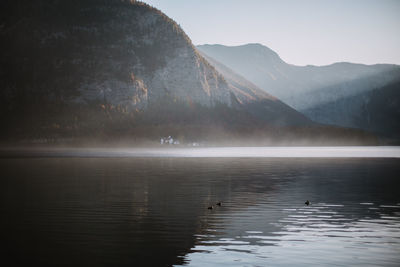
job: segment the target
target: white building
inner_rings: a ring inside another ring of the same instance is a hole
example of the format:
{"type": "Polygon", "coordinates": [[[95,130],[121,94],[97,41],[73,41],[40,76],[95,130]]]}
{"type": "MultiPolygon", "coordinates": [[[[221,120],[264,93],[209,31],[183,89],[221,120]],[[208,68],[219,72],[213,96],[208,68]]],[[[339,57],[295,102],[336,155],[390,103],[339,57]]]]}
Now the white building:
{"type": "Polygon", "coordinates": [[[178,145],[180,144],[179,140],[174,140],[172,136],[167,136],[169,137],[162,137],[160,140],[160,144],[162,145],[166,144],[173,145],[178,145]]]}

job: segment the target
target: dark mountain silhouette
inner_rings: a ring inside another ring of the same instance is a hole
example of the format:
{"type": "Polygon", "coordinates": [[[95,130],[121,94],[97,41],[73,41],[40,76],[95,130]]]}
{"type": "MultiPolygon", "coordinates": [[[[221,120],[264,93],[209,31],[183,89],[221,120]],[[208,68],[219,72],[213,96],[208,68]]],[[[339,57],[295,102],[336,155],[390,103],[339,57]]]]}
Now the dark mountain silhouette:
{"type": "Polygon", "coordinates": [[[333,123],[339,125],[350,125],[376,133],[387,139],[389,143],[394,142],[399,139],[400,135],[400,81],[369,91],[359,93],[355,95],[346,97],[322,104],[309,109],[305,110],[305,114],[312,114],[309,116],[316,118],[317,121],[325,121],[328,123],[333,123]]]}
{"type": "Polygon", "coordinates": [[[224,141],[240,138],[247,140],[270,137],[292,141],[297,138],[328,140],[332,137],[342,140],[365,140],[374,142],[374,138],[359,131],[321,126],[314,123],[306,117],[232,72],[219,68],[226,78],[211,65],[195,48],[188,37],[176,23],[160,11],[141,2],[120,0],[73,0],[69,1],[47,0],[32,1],[24,0],[6,0],[0,2],[2,14],[0,21],[0,47],[2,51],[0,77],[0,118],[2,123],[1,140],[54,140],[71,139],[130,140],[157,139],[164,135],[175,135],[181,140],[190,139],[202,140],[211,138],[224,141]]]}
{"type": "Polygon", "coordinates": [[[247,84],[230,83],[207,62],[196,50],[188,37],[176,23],[158,10],[140,2],[117,0],[58,1],[54,0],[29,1],[23,0],[11,1],[7,0],[1,2],[2,12],[0,34],[2,55],[0,76],[1,92],[1,117],[8,135],[33,133],[37,135],[50,131],[84,133],[111,131],[124,131],[132,127],[148,124],[196,124],[237,125],[241,127],[251,127],[265,123],[278,126],[291,125],[309,125],[310,120],[278,100],[258,89],[247,84]]]}
{"type": "MultiPolygon", "coordinates": [[[[396,120],[400,117],[395,117],[385,120],[371,121],[372,117],[369,117],[370,123],[360,122],[368,118],[363,116],[369,113],[379,114],[384,109],[383,105],[380,109],[374,106],[374,110],[366,111],[364,108],[373,107],[367,103],[375,101],[370,97],[376,94],[380,89],[400,81],[400,66],[387,64],[367,65],[348,63],[337,63],[326,66],[296,66],[285,63],[273,50],[259,44],[250,44],[241,46],[230,47],[221,45],[202,45],[197,47],[201,52],[220,62],[269,93],[275,96],[315,121],[322,123],[348,127],[354,127],[391,135],[395,134],[400,137],[399,132],[392,132],[392,127],[384,122],[396,120]]],[[[389,100],[398,98],[399,91],[393,90],[383,90],[380,96],[389,100]]],[[[386,113],[385,116],[396,116],[396,112],[386,113]]],[[[382,117],[382,113],[374,118],[382,117]]]]}

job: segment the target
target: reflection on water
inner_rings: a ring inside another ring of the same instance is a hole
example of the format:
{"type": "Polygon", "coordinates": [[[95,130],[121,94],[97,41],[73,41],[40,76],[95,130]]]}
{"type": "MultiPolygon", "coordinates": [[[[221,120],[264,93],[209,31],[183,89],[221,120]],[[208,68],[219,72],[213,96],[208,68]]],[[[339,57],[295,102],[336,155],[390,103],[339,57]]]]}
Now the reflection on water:
{"type": "MultiPolygon", "coordinates": [[[[247,225],[242,229],[230,229],[230,222],[226,224],[227,229],[217,235],[212,233],[197,236],[197,244],[186,258],[189,262],[188,266],[216,266],[220,265],[233,266],[241,266],[248,264],[255,266],[263,266],[267,264],[273,266],[285,266],[334,265],[347,266],[361,265],[398,266],[400,262],[399,256],[400,248],[400,204],[388,207],[362,207],[346,207],[342,205],[334,205],[319,203],[312,207],[300,208],[285,208],[281,210],[281,218],[272,218],[252,211],[245,215],[251,217],[253,221],[259,221],[263,222],[256,225],[247,225]],[[359,210],[370,214],[364,218],[352,219],[351,215],[359,210]],[[277,228],[273,232],[268,224],[272,225],[277,228]],[[352,209],[352,214],[345,214],[352,209]]],[[[267,211],[271,208],[264,204],[259,210],[267,211]]],[[[227,222],[231,219],[232,214],[226,217],[227,222]]]]}
{"type": "Polygon", "coordinates": [[[1,240],[7,247],[1,253],[2,258],[18,264],[30,264],[53,265],[57,264],[111,266],[119,265],[142,266],[169,266],[173,265],[210,266],[320,265],[368,265],[398,266],[400,262],[400,201],[398,176],[400,165],[398,159],[342,159],[196,158],[23,158],[8,159],[4,158],[0,160],[1,175],[0,184],[1,240]],[[310,207],[303,204],[308,198],[311,202],[310,207]],[[222,200],[222,206],[214,205],[222,200]],[[206,208],[214,204],[212,211],[206,208]]]}

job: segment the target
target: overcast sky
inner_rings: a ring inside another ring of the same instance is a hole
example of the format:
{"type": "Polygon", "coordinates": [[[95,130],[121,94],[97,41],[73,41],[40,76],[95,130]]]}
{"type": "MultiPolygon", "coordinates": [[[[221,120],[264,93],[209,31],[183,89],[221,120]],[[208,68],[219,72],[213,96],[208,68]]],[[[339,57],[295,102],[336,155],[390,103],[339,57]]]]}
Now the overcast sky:
{"type": "Polygon", "coordinates": [[[400,64],[400,0],[143,0],[147,3],[159,9],[178,23],[190,37],[195,45],[202,44],[212,44],[239,45],[249,43],[260,43],[267,46],[277,52],[287,63],[299,65],[324,65],[343,61],[368,64],[383,63],[391,63],[400,64]]]}

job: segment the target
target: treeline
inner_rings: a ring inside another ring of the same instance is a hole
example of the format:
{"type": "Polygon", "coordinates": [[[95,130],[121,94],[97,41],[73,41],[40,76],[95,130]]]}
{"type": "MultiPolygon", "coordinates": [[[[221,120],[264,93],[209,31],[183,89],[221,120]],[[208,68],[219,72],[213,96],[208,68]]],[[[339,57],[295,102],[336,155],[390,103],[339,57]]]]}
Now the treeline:
{"type": "Polygon", "coordinates": [[[0,112],[0,116],[3,126],[2,136],[34,137],[45,136],[63,136],[74,137],[78,136],[115,135],[135,134],[141,132],[140,128],[160,128],[173,125],[178,128],[188,126],[204,126],[228,128],[234,125],[241,125],[245,127],[253,127],[256,122],[249,114],[240,110],[235,110],[222,103],[218,103],[212,107],[208,107],[195,103],[191,103],[168,97],[151,102],[146,110],[138,110],[131,107],[110,104],[102,101],[96,101],[80,104],[66,103],[60,98],[50,100],[44,97],[35,101],[22,98],[10,108],[3,106],[0,112]]]}
{"type": "Polygon", "coordinates": [[[329,126],[315,125],[292,127],[287,126],[277,127],[256,119],[245,110],[231,108],[224,104],[218,102],[215,106],[209,107],[170,97],[161,99],[151,102],[145,111],[132,109],[121,106],[116,106],[99,101],[85,104],[65,104],[61,99],[50,102],[32,103],[23,105],[13,110],[1,110],[2,130],[0,134],[3,143],[13,143],[24,140],[28,143],[35,140],[51,140],[50,143],[62,143],[66,141],[73,143],[88,140],[99,143],[120,142],[135,144],[142,142],[158,143],[160,137],[171,135],[178,139],[183,143],[197,141],[205,142],[210,145],[377,145],[377,139],[372,135],[360,130],[329,126]]]}

